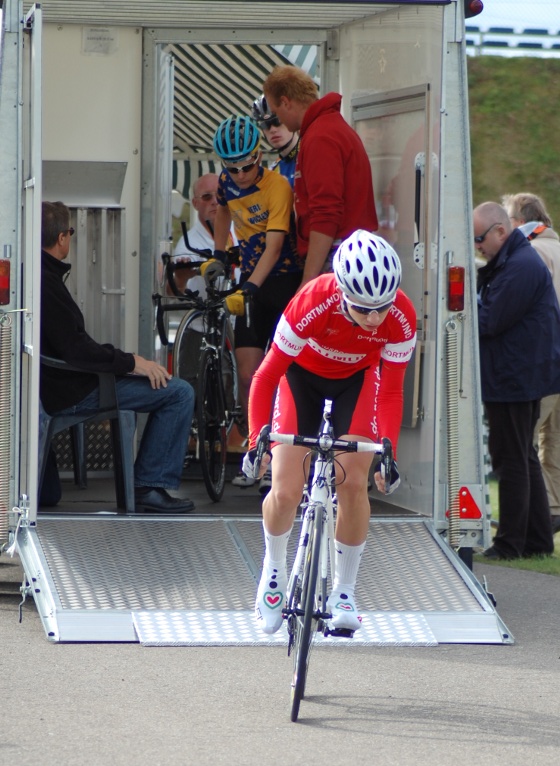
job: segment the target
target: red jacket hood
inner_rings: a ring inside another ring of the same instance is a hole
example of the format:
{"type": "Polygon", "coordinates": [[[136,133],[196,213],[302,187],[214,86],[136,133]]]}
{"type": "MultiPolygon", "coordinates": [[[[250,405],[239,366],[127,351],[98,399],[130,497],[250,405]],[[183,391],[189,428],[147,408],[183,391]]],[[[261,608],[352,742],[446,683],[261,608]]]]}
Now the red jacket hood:
{"type": "Polygon", "coordinates": [[[313,121],[320,115],[331,113],[340,113],[341,107],[342,95],[334,92],[330,92],[313,103],[307,110],[304,115],[300,131],[300,136],[303,136],[306,130],[313,121]]]}

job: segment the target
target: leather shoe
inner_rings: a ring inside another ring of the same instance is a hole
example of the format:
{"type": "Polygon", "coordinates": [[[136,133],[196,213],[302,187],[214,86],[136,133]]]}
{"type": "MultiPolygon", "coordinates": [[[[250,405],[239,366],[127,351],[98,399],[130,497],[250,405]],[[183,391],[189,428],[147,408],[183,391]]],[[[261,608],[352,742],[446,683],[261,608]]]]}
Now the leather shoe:
{"type": "Polygon", "coordinates": [[[560,515],[553,515],[551,516],[552,526],[552,531],[553,535],[560,531],[560,515]]]}
{"type": "Polygon", "coordinates": [[[166,514],[187,513],[195,509],[193,501],[187,498],[173,498],[165,489],[158,487],[137,487],[135,490],[135,499],[136,513],[161,513],[166,514]]]}
{"type": "Polygon", "coordinates": [[[496,549],[495,546],[492,546],[484,550],[482,554],[486,559],[495,561],[500,560],[511,560],[513,557],[505,555],[496,549]]]}

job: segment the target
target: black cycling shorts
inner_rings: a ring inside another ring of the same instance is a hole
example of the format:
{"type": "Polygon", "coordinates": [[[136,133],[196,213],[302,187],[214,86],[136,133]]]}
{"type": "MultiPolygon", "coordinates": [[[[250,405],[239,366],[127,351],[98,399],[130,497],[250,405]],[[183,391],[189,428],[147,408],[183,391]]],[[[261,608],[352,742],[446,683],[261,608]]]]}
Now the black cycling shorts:
{"type": "Polygon", "coordinates": [[[275,331],[279,318],[301,283],[302,272],[282,274],[268,277],[250,303],[249,327],[246,315],[236,317],[235,324],[235,348],[249,347],[266,349],[275,331]]]}

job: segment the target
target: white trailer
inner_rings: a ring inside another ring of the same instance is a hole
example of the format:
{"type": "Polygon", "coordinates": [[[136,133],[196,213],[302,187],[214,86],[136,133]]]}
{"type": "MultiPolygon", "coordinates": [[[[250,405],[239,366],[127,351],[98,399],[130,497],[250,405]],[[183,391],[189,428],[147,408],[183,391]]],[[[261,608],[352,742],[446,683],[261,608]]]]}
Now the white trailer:
{"type": "MultiPolygon", "coordinates": [[[[4,0],[0,78],[0,438],[0,542],[19,553],[25,569],[24,594],[33,594],[49,638],[54,641],[132,641],[184,643],[256,642],[250,612],[261,555],[260,525],[250,518],[141,519],[133,516],[41,516],[37,503],[37,463],[39,411],[40,211],[42,199],[62,199],[71,209],[77,235],[71,255],[74,291],[94,336],[151,357],[157,352],[151,295],[157,283],[157,260],[170,241],[173,149],[182,114],[219,122],[228,103],[221,75],[233,74],[225,52],[234,48],[261,65],[282,50],[312,50],[321,92],[341,91],[344,116],[361,135],[371,161],[382,234],[393,243],[403,262],[403,288],[413,298],[418,314],[418,348],[407,374],[404,423],[399,446],[402,486],[372,523],[360,602],[372,619],[367,641],[397,643],[473,642],[512,643],[512,638],[470,569],[473,549],[489,545],[489,516],[479,372],[472,220],[464,14],[463,2],[293,2],[153,0],[24,3],[4,0]],[[206,565],[217,544],[240,594],[234,604],[219,601],[206,565]],[[204,55],[223,57],[223,70],[209,78],[204,55]],[[185,584],[201,576],[208,588],[194,596],[185,584]],[[199,81],[179,70],[186,60],[199,66],[199,81]],[[464,302],[449,285],[464,285],[464,302]]],[[[191,152],[183,145],[180,157],[196,163],[213,159],[203,144],[191,152]]]]}

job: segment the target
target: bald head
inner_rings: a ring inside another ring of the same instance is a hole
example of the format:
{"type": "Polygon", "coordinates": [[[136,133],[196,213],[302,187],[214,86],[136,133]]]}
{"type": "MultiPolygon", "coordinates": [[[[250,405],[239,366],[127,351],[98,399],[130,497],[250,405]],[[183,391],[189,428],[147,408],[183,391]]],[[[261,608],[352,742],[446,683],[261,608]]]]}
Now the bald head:
{"type": "Polygon", "coordinates": [[[488,261],[492,260],[497,254],[512,232],[512,225],[507,212],[502,206],[497,203],[489,201],[483,203],[475,208],[473,212],[473,224],[475,244],[476,248],[482,257],[488,261]]]}
{"type": "Polygon", "coordinates": [[[217,174],[209,173],[198,178],[193,185],[192,204],[197,212],[199,220],[206,229],[211,233],[213,228],[218,206],[217,201],[217,194],[219,177],[217,174]]]}

